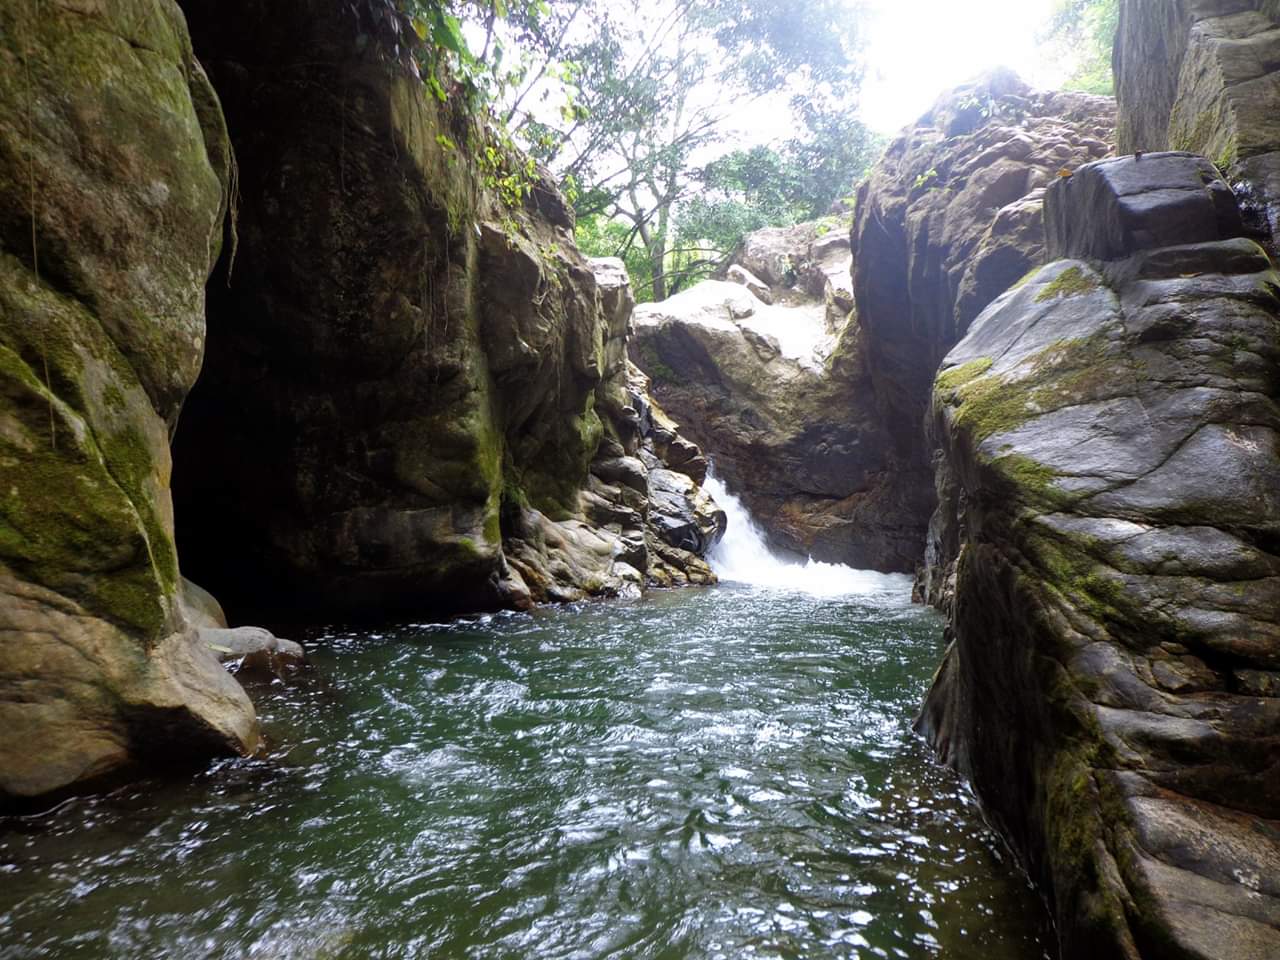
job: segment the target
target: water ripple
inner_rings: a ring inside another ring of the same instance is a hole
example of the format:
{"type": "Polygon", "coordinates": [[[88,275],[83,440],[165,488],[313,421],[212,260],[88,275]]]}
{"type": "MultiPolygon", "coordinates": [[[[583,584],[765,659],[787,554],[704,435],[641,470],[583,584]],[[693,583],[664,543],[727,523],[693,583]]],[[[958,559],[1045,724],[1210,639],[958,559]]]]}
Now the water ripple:
{"type": "Polygon", "coordinates": [[[307,683],[258,691],[274,754],[266,760],[220,762],[193,780],[158,780],[65,804],[49,815],[0,823],[0,958],[450,958],[945,958],[955,960],[1037,960],[1044,957],[1042,912],[954,776],[938,767],[908,726],[939,654],[939,622],[880,581],[856,596],[826,597],[744,586],[663,593],[638,601],[366,631],[330,630],[312,640],[318,671],[307,683]]]}

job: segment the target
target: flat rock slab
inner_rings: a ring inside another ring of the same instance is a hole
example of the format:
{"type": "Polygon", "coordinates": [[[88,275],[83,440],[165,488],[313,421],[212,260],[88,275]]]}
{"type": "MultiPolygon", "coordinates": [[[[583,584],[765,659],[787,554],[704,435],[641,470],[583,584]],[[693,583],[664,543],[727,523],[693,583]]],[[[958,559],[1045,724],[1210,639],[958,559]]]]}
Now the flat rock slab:
{"type": "Polygon", "coordinates": [[[1046,240],[1050,259],[1072,258],[1116,260],[1144,249],[1227,239],[1240,236],[1243,226],[1231,189],[1208,160],[1192,153],[1160,152],[1090,162],[1050,185],[1045,220],[1046,240]]]}

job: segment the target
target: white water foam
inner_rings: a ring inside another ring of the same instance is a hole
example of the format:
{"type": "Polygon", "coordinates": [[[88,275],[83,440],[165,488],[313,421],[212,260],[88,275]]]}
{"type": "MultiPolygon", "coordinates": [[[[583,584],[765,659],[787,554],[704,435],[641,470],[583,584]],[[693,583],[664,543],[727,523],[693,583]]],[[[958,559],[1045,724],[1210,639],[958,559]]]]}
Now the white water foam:
{"type": "Polygon", "coordinates": [[[730,493],[720,479],[709,473],[703,486],[727,514],[728,524],[725,535],[707,557],[720,581],[746,584],[780,591],[805,593],[824,597],[877,594],[895,596],[909,601],[912,578],[904,574],[887,574],[809,559],[803,563],[787,561],[773,553],[766,543],[762,532],[739,499],[730,493]]]}

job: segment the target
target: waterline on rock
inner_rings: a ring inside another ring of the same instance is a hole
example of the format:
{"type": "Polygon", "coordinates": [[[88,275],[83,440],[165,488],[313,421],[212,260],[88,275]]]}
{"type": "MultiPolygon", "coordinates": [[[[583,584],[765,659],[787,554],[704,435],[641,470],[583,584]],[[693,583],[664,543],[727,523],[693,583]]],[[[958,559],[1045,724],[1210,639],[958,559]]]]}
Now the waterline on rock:
{"type": "Polygon", "coordinates": [[[887,574],[809,559],[803,563],[788,561],[771,551],[761,531],[739,498],[730,493],[721,480],[710,471],[703,485],[728,516],[728,524],[725,535],[707,557],[712,567],[721,581],[747,584],[762,588],[821,596],[868,595],[901,596],[904,602],[910,602],[911,578],[904,574],[887,574]]]}

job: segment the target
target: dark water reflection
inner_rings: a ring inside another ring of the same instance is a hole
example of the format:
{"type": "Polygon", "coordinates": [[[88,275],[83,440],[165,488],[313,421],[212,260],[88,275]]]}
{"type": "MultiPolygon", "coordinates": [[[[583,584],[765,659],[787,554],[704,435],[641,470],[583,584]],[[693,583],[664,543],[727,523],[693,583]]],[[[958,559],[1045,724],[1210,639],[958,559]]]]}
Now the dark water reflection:
{"type": "Polygon", "coordinates": [[[645,600],[381,631],[330,631],[313,642],[317,678],[265,691],[264,714],[278,748],[271,760],[223,762],[192,781],[145,783],[108,796],[72,801],[50,815],[0,826],[0,957],[524,958],[847,957],[1040,960],[1043,912],[988,831],[958,780],[937,766],[908,728],[938,657],[940,623],[931,613],[905,605],[901,581],[883,581],[892,588],[839,599],[731,587],[657,594],[645,600]]]}

